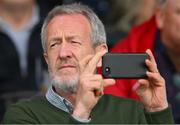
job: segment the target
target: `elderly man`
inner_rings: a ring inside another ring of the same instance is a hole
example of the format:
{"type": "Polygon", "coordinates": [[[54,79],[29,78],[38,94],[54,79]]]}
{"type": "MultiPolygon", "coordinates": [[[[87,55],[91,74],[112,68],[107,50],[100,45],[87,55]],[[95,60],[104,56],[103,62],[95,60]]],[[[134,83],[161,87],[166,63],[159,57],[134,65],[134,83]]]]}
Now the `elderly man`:
{"type": "Polygon", "coordinates": [[[100,74],[96,74],[96,68],[101,65],[101,58],[107,51],[105,32],[103,24],[101,22],[91,9],[86,6],[78,4],[73,4],[71,5],[63,5],[57,7],[50,12],[45,21],[42,28],[42,42],[44,50],[44,56],[48,65],[51,78],[52,87],[50,87],[45,97],[36,97],[32,99],[18,103],[9,108],[4,117],[3,123],[27,123],[31,124],[36,123],[36,124],[59,123],[64,123],[68,124],[75,123],[134,123],[138,124],[153,123],[173,123],[171,112],[166,99],[165,82],[159,73],[153,56],[150,50],[146,51],[150,58],[146,60],[146,64],[149,68],[149,72],[147,72],[148,79],[140,79],[134,88],[140,97],[144,105],[134,101],[109,95],[103,95],[103,91],[104,87],[112,85],[115,83],[115,79],[104,79],[100,74]]]}
{"type": "MultiPolygon", "coordinates": [[[[155,11],[155,15],[151,19],[144,23],[132,29],[128,36],[123,40],[117,43],[112,49],[113,52],[145,52],[147,48],[151,49],[154,54],[157,61],[157,66],[161,75],[162,75],[166,82],[168,102],[171,104],[174,116],[176,123],[180,123],[180,20],[180,0],[156,0],[157,4],[157,7],[155,11]]],[[[125,80],[119,79],[121,80],[117,80],[117,84],[115,86],[109,87],[105,90],[105,93],[110,94],[110,93],[117,96],[122,96],[127,97],[136,98],[135,94],[132,90],[133,85],[136,83],[136,80],[125,80]]]]}

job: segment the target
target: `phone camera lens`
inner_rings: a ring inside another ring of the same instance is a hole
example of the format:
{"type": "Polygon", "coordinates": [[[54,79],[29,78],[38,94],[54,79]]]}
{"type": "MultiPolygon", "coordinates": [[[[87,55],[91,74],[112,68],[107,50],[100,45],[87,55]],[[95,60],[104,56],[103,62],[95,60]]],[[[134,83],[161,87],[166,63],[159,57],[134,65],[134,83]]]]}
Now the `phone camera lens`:
{"type": "Polygon", "coordinates": [[[109,77],[111,74],[110,67],[105,67],[104,70],[104,75],[105,77],[109,77]]]}
{"type": "Polygon", "coordinates": [[[105,70],[106,72],[110,72],[110,68],[108,67],[106,67],[105,70]]]}

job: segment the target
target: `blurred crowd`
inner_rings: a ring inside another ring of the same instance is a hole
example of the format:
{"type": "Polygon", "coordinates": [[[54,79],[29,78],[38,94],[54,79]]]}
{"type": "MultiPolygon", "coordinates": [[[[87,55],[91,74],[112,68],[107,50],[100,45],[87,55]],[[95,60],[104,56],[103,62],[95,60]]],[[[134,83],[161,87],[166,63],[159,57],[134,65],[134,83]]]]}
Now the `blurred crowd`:
{"type": "MultiPolygon", "coordinates": [[[[75,2],[80,2],[89,6],[95,11],[105,25],[107,36],[107,40],[109,48],[113,47],[116,43],[127,36],[131,28],[135,26],[139,25],[148,20],[154,15],[156,6],[156,0],[0,0],[0,120],[1,120],[6,109],[9,105],[23,99],[39,94],[44,94],[48,86],[49,79],[47,75],[48,68],[43,57],[43,50],[41,44],[40,33],[43,20],[51,9],[57,5],[62,4],[67,4],[75,2]]],[[[176,79],[180,81],[178,76],[176,79]]]]}

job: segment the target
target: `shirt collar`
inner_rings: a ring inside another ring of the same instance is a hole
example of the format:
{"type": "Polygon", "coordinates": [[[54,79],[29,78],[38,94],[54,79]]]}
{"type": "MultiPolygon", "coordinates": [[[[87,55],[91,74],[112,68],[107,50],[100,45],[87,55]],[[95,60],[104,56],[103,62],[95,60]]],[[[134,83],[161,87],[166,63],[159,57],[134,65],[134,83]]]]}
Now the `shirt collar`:
{"type": "Polygon", "coordinates": [[[71,102],[70,102],[66,99],[59,95],[54,91],[52,86],[50,87],[49,88],[46,94],[46,98],[48,101],[49,102],[53,105],[59,109],[60,109],[66,112],[71,114],[73,111],[73,106],[71,102]]]}

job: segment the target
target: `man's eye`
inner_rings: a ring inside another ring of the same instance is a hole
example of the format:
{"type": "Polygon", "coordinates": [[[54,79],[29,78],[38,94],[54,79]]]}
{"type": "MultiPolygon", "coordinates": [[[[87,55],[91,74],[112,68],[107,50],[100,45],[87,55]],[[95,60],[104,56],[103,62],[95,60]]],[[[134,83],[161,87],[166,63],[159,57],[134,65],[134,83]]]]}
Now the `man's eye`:
{"type": "Polygon", "coordinates": [[[71,41],[72,44],[77,44],[81,45],[81,43],[76,41],[71,41]]]}
{"type": "Polygon", "coordinates": [[[59,44],[56,43],[54,43],[49,46],[52,47],[50,48],[55,47],[59,44]]]}

